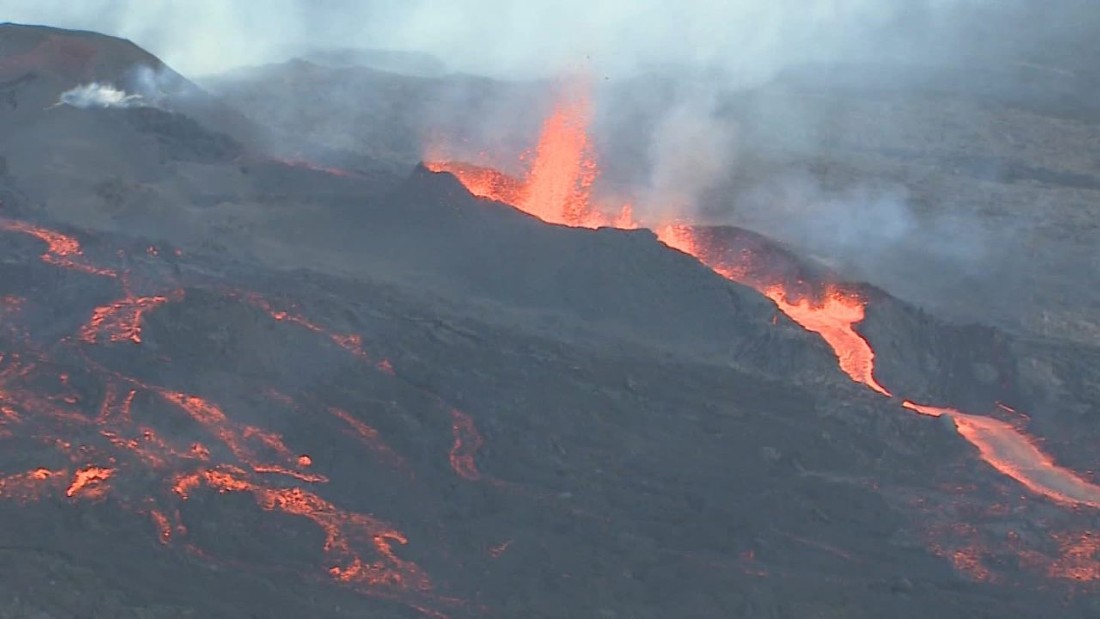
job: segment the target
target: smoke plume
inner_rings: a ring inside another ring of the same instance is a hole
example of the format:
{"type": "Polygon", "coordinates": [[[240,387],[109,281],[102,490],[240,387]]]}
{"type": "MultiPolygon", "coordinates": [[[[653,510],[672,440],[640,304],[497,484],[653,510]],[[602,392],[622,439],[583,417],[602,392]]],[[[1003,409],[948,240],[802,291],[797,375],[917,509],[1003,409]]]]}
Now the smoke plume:
{"type": "Polygon", "coordinates": [[[692,218],[701,194],[715,185],[734,164],[736,151],[736,133],[734,123],[716,116],[718,102],[714,92],[687,97],[666,113],[654,128],[650,145],[651,170],[647,194],[643,203],[650,213],[656,212],[659,219],[671,219],[692,218]]]}

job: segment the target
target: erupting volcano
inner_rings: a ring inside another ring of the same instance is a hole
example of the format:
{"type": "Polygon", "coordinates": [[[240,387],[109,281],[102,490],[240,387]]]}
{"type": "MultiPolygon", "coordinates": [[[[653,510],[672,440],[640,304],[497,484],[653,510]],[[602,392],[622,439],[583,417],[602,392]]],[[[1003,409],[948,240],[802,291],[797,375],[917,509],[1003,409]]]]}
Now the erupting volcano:
{"type": "Polygon", "coordinates": [[[598,172],[587,130],[592,104],[583,88],[577,87],[561,98],[542,126],[538,143],[533,151],[523,157],[531,163],[523,179],[516,179],[494,169],[461,162],[431,158],[423,164],[432,171],[452,173],[475,195],[512,205],[548,223],[587,228],[606,226],[629,228],[636,227],[630,205],[623,205],[613,217],[595,207],[592,197],[592,187],[598,172]]]}
{"type": "MultiPolygon", "coordinates": [[[[679,221],[646,222],[665,245],[693,256],[724,278],[750,287],[774,302],[780,311],[808,331],[816,333],[834,350],[840,369],[854,381],[892,400],[893,394],[875,378],[875,352],[868,340],[857,329],[864,320],[868,301],[855,286],[799,274],[790,257],[753,248],[732,252],[714,228],[689,225],[679,221]]],[[[425,164],[430,170],[453,173],[474,195],[506,203],[551,224],[590,228],[605,226],[627,229],[640,227],[628,206],[612,217],[594,203],[592,189],[599,173],[585,132],[591,103],[565,97],[544,123],[529,172],[520,180],[495,170],[459,162],[432,160],[425,164]]],[[[928,416],[946,416],[952,419],[959,435],[978,448],[978,455],[993,468],[1023,485],[1030,491],[1067,506],[1083,506],[1100,509],[1100,487],[1066,468],[1059,466],[1036,446],[1036,441],[1011,424],[989,417],[904,401],[904,408],[928,416]]],[[[1089,580],[1100,578],[1100,569],[1078,571],[1089,580]]]]}

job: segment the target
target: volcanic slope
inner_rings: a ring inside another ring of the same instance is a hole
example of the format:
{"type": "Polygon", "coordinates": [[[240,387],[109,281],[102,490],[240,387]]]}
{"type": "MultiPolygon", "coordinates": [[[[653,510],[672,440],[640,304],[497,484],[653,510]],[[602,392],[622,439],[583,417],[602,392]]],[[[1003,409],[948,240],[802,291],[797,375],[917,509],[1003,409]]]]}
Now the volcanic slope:
{"type": "MultiPolygon", "coordinates": [[[[1003,51],[1004,30],[1025,38],[1045,31],[1037,21],[1057,22],[1064,36],[1015,57],[978,58],[929,66],[878,64],[794,67],[764,84],[717,94],[712,123],[717,128],[735,128],[736,162],[699,201],[707,222],[734,222],[824,256],[849,280],[869,281],[897,296],[950,318],[1071,341],[1100,342],[1098,237],[1093,223],[1100,215],[1100,183],[1095,164],[1099,92],[1091,25],[1100,15],[1095,6],[1070,1],[1051,3],[1041,16],[997,6],[998,19],[961,39],[1003,51]],[[843,234],[823,234],[839,227],[843,234]]],[[[542,82],[511,83],[461,76],[413,77],[369,69],[294,61],[232,72],[203,83],[256,122],[274,127],[289,144],[314,141],[342,149],[411,163],[423,155],[418,144],[434,145],[442,136],[456,149],[445,158],[490,164],[511,174],[553,103],[555,85],[542,82]]],[[[613,187],[640,187],[657,177],[653,166],[654,132],[647,130],[676,115],[685,91],[713,92],[713,79],[646,74],[634,80],[604,82],[597,90],[601,105],[594,118],[604,180],[613,187]]]]}
{"type": "Polygon", "coordinates": [[[271,162],[184,114],[167,115],[183,144],[222,144],[199,163],[148,157],[168,142],[125,127],[149,111],[68,109],[45,110],[9,151],[0,234],[0,526],[5,613],[15,616],[92,614],[117,617],[374,616],[723,616],[968,617],[1095,616],[1087,588],[1095,581],[1091,515],[1039,500],[988,468],[952,430],[846,381],[826,343],[789,321],[764,297],[661,245],[650,232],[559,228],[468,193],[455,178],[420,168],[390,187],[377,187],[364,174],[271,162]],[[60,125],[116,163],[116,193],[86,195],[105,172],[61,147],[49,186],[28,161],[60,134],[60,125]],[[117,198],[145,181],[174,201],[117,198]],[[129,207],[116,217],[106,207],[115,202],[129,207]]]}
{"type": "MultiPolygon", "coordinates": [[[[87,608],[108,616],[416,616],[575,616],[595,611],[644,617],[733,614],[797,617],[824,609],[849,616],[1030,616],[1056,605],[1066,617],[1087,611],[1036,589],[970,581],[925,549],[924,535],[946,548],[979,543],[936,514],[940,501],[984,524],[992,515],[968,511],[992,498],[1009,511],[1008,526],[1026,526],[1037,510],[1064,526],[1068,517],[1022,500],[978,465],[949,432],[842,385],[808,389],[710,365],[669,360],[637,347],[585,349],[452,314],[396,289],[304,272],[280,272],[134,239],[6,222],[3,233],[3,476],[0,480],[6,598],[11,613],[68,616],[87,608]],[[956,484],[968,484],[971,493],[955,496],[956,484]]],[[[982,560],[1013,557],[1018,547],[981,546],[982,560]]],[[[1034,562],[1044,556],[1042,543],[1019,541],[1034,562]]],[[[1027,572],[997,576],[1019,586],[1033,579],[1027,572]]]]}

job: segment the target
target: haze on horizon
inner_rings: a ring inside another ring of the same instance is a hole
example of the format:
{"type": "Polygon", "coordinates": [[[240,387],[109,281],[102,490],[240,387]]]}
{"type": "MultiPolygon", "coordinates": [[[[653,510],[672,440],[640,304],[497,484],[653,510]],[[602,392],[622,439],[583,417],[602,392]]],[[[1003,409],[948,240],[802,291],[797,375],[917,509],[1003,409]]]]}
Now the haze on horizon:
{"type": "Polygon", "coordinates": [[[191,78],[242,66],[279,62],[319,46],[421,51],[443,60],[451,71],[506,77],[541,77],[565,71],[620,76],[653,69],[717,71],[735,83],[757,82],[792,64],[839,61],[910,64],[934,64],[964,62],[993,63],[1006,56],[1018,60],[1040,55],[1045,40],[1075,36],[1097,11],[1081,0],[1055,0],[1046,4],[1019,0],[775,0],[763,3],[752,0],[683,0],[537,1],[516,3],[505,0],[409,0],[399,3],[376,0],[190,0],[4,0],[0,20],[96,31],[131,39],[191,78]]]}

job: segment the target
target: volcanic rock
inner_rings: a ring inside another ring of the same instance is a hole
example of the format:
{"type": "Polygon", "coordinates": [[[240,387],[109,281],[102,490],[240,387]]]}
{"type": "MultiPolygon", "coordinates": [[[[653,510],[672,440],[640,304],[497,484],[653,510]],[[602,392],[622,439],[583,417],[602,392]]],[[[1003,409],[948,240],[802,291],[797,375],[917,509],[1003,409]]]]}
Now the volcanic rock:
{"type": "MultiPolygon", "coordinates": [[[[114,109],[38,108],[85,79],[109,80],[145,56],[128,43],[89,34],[3,25],[1,64],[18,107],[0,107],[0,128],[9,170],[0,187],[0,593],[0,615],[131,617],[575,617],[762,616],[929,617],[1092,617],[1087,596],[1058,574],[1087,574],[1087,555],[1091,516],[1036,497],[988,466],[954,433],[847,379],[828,345],[781,314],[772,301],[662,244],[649,232],[550,226],[501,203],[475,198],[454,177],[418,167],[396,176],[390,168],[338,169],[284,160],[202,116],[174,106],[114,109]]],[[[994,329],[943,322],[872,287],[859,287],[870,303],[864,334],[879,351],[883,383],[960,406],[1008,396],[1087,405],[1098,401],[1094,371],[1072,373],[1071,357],[1096,351],[1012,338],[994,329]]],[[[827,273],[757,234],[723,229],[718,240],[745,240],[801,277],[827,273]]]]}

